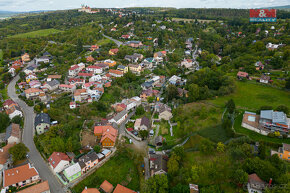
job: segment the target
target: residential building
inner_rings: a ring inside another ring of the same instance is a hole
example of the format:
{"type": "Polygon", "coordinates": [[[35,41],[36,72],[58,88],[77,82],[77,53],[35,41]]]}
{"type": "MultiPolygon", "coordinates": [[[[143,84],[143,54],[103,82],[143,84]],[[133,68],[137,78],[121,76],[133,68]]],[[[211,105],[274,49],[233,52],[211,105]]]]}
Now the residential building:
{"type": "Polygon", "coordinates": [[[47,80],[47,82],[51,81],[55,79],[61,79],[62,75],[48,75],[47,80]]]}
{"type": "Polygon", "coordinates": [[[272,51],[273,50],[279,49],[278,48],[282,45],[280,44],[276,44],[268,43],[266,46],[267,49],[272,51]]]}
{"type": "Polygon", "coordinates": [[[21,60],[24,62],[29,62],[30,61],[30,57],[28,53],[26,53],[21,56],[21,60]]]}
{"type": "Polygon", "coordinates": [[[140,65],[129,64],[128,66],[129,66],[130,71],[134,72],[132,73],[140,74],[142,71],[142,66],[140,65]]]}
{"type": "Polygon", "coordinates": [[[189,184],[190,192],[191,193],[199,193],[199,190],[198,185],[194,184],[189,184]]]}
{"type": "Polygon", "coordinates": [[[116,70],[110,69],[109,72],[110,75],[114,77],[122,77],[123,76],[123,72],[119,70],[116,70]]]}
{"type": "Polygon", "coordinates": [[[12,164],[12,159],[10,159],[9,149],[15,145],[13,144],[8,144],[4,146],[5,147],[0,148],[0,171],[4,170],[2,169],[7,169],[8,167],[8,165],[12,164]]]}
{"type": "Polygon", "coordinates": [[[54,90],[58,89],[58,88],[60,84],[60,82],[58,80],[54,79],[53,80],[48,82],[43,86],[46,88],[50,91],[54,91],[54,90]]]}
{"type": "Polygon", "coordinates": [[[86,59],[87,62],[94,62],[95,59],[91,56],[88,56],[86,59]]]}
{"type": "Polygon", "coordinates": [[[35,129],[38,135],[42,134],[47,131],[50,127],[50,123],[51,124],[49,115],[45,113],[41,113],[36,115],[34,123],[35,129]]]}
{"type": "Polygon", "coordinates": [[[55,173],[58,173],[62,171],[68,167],[69,167],[70,162],[70,158],[64,153],[60,152],[53,152],[49,158],[48,161],[50,166],[55,173]]]}
{"type": "Polygon", "coordinates": [[[273,154],[271,150],[271,154],[271,155],[276,154],[278,154],[279,158],[285,160],[290,161],[290,144],[286,144],[284,143],[283,142],[282,147],[279,147],[278,152],[275,152],[273,154]]]}
{"type": "Polygon", "coordinates": [[[165,51],[161,51],[154,53],[154,60],[158,63],[163,62],[163,58],[165,58],[167,54],[167,52],[165,51]]]}
{"type": "Polygon", "coordinates": [[[74,93],[74,100],[77,102],[82,102],[88,98],[88,94],[86,89],[77,89],[74,93]]]}
{"type": "Polygon", "coordinates": [[[148,97],[157,96],[159,92],[158,90],[153,90],[149,89],[147,90],[143,90],[141,94],[140,93],[140,98],[144,101],[146,101],[148,97]]]}
{"type": "Polygon", "coordinates": [[[69,76],[72,77],[76,76],[80,71],[81,70],[79,66],[78,65],[74,65],[70,67],[72,68],[69,69],[69,76]]]}
{"type": "Polygon", "coordinates": [[[171,112],[171,108],[165,104],[161,104],[158,110],[159,114],[159,119],[161,120],[163,119],[168,121],[169,120],[173,117],[172,113],[171,112]]]}
{"type": "Polygon", "coordinates": [[[262,83],[269,84],[267,83],[271,82],[271,80],[270,76],[267,76],[263,74],[260,78],[260,83],[262,83]]]}
{"type": "Polygon", "coordinates": [[[237,77],[239,80],[244,79],[248,79],[249,77],[248,73],[240,71],[237,73],[237,77]]]}
{"type": "Polygon", "coordinates": [[[13,186],[14,187],[21,187],[35,183],[39,181],[40,179],[39,175],[36,169],[30,165],[30,163],[24,165],[10,169],[5,170],[3,173],[3,186],[6,190],[13,186]]]}
{"type": "Polygon", "coordinates": [[[140,126],[140,130],[147,130],[151,128],[151,124],[150,119],[145,116],[143,117],[142,117],[140,126]]]}
{"type": "Polygon", "coordinates": [[[38,97],[40,97],[38,96],[42,93],[44,93],[41,89],[35,88],[31,88],[27,89],[24,91],[27,99],[32,99],[38,97]]]}
{"type": "Polygon", "coordinates": [[[259,123],[262,128],[270,130],[272,132],[279,131],[281,135],[282,134],[288,134],[289,132],[289,124],[290,124],[285,113],[283,112],[278,112],[271,110],[262,110],[260,113],[260,118],[259,123]]]}
{"type": "Polygon", "coordinates": [[[65,177],[69,182],[73,181],[81,176],[81,168],[79,164],[80,163],[75,163],[75,164],[70,166],[63,171],[63,174],[65,177]]]}
{"type": "Polygon", "coordinates": [[[59,89],[65,92],[74,92],[76,89],[76,85],[72,85],[60,84],[59,87],[59,89]]]}
{"type": "Polygon", "coordinates": [[[103,71],[101,67],[97,66],[89,66],[85,69],[88,71],[93,73],[94,74],[101,74],[103,71]]]}
{"type": "Polygon", "coordinates": [[[116,55],[119,51],[119,49],[117,48],[115,49],[110,49],[109,51],[109,55],[116,55]]]}
{"type": "Polygon", "coordinates": [[[95,51],[99,49],[99,46],[97,45],[92,45],[90,49],[91,51],[95,51]]]}
{"type": "Polygon", "coordinates": [[[112,193],[113,189],[114,189],[113,185],[106,180],[100,185],[100,188],[103,192],[108,193],[112,193]]]}
{"type": "Polygon", "coordinates": [[[36,75],[32,73],[29,74],[25,77],[27,78],[25,78],[27,83],[28,83],[33,80],[37,80],[38,79],[36,75]]]}
{"type": "Polygon", "coordinates": [[[17,143],[16,144],[20,143],[21,139],[21,134],[20,125],[18,124],[13,123],[9,125],[6,129],[6,131],[5,140],[7,144],[13,144],[17,143]]]}
{"type": "Polygon", "coordinates": [[[84,193],[100,193],[98,189],[96,188],[89,188],[85,187],[85,189],[81,192],[84,193]]]}
{"type": "Polygon", "coordinates": [[[133,48],[138,48],[143,46],[143,45],[141,41],[129,41],[124,44],[126,45],[133,48]]]}
{"type": "Polygon", "coordinates": [[[184,59],[181,63],[180,65],[183,67],[188,68],[192,68],[194,64],[194,61],[191,59],[184,59]]]}
{"type": "Polygon", "coordinates": [[[11,106],[11,107],[6,109],[6,114],[10,117],[8,118],[12,119],[17,116],[18,116],[22,117],[23,115],[21,110],[19,106],[18,105],[16,106],[11,106]]]}
{"type": "Polygon", "coordinates": [[[38,67],[40,63],[49,63],[50,61],[50,57],[46,56],[42,56],[38,58],[34,58],[34,62],[38,67]]]}
{"type": "Polygon", "coordinates": [[[90,78],[93,76],[93,73],[87,73],[79,72],[78,75],[79,78],[85,78],[83,79],[90,78]]]}
{"type": "Polygon", "coordinates": [[[77,78],[71,78],[70,77],[69,82],[70,85],[81,86],[84,84],[85,84],[85,79],[77,78]]]}
{"type": "Polygon", "coordinates": [[[264,66],[261,61],[259,61],[255,63],[256,70],[263,70],[264,68],[264,66]]]}
{"type": "Polygon", "coordinates": [[[184,83],[184,81],[182,81],[181,77],[174,75],[168,80],[170,84],[177,85],[183,85],[184,83]]]}
{"type": "Polygon", "coordinates": [[[138,193],[130,189],[119,184],[118,183],[113,193],[138,193]]]}
{"type": "Polygon", "coordinates": [[[167,165],[168,157],[164,155],[160,154],[150,154],[149,160],[150,170],[150,175],[152,176],[156,175],[165,174],[167,173],[167,165]]]}
{"type": "Polygon", "coordinates": [[[92,76],[90,79],[89,77],[89,82],[97,82],[102,80],[102,77],[99,75],[96,75],[92,76]]]}
{"type": "Polygon", "coordinates": [[[155,138],[155,142],[156,146],[162,146],[163,144],[164,138],[162,136],[158,136],[155,138]]]}
{"type": "Polygon", "coordinates": [[[32,88],[38,88],[42,85],[41,84],[38,80],[33,80],[29,82],[29,86],[32,88]]]}
{"type": "Polygon", "coordinates": [[[140,130],[141,122],[141,120],[143,119],[139,118],[135,120],[134,126],[134,130],[140,131],[138,130],[140,130]]]}
{"type": "Polygon", "coordinates": [[[70,102],[70,109],[75,109],[76,107],[76,102],[70,102]]]}
{"type": "Polygon", "coordinates": [[[123,111],[119,113],[111,119],[108,121],[111,123],[115,123],[119,125],[124,121],[125,121],[126,117],[127,119],[128,113],[126,110],[123,110],[123,111]]]}
{"type": "Polygon", "coordinates": [[[263,193],[264,189],[268,186],[267,185],[263,180],[261,180],[259,176],[256,175],[258,174],[253,173],[255,174],[248,175],[248,181],[247,188],[249,193],[263,193]]]}
{"type": "Polygon", "coordinates": [[[6,100],[5,101],[2,105],[4,109],[8,109],[12,107],[13,106],[18,106],[18,104],[13,101],[14,100],[8,99],[6,100]]]}
{"type": "Polygon", "coordinates": [[[78,160],[78,162],[82,170],[82,174],[87,172],[88,170],[97,165],[99,161],[98,158],[97,153],[93,151],[94,152],[89,152],[88,154],[81,156],[78,160]]]}
{"type": "Polygon", "coordinates": [[[113,67],[117,64],[116,61],[115,61],[108,59],[109,60],[105,60],[104,63],[105,64],[110,67],[113,67]]]}
{"type": "Polygon", "coordinates": [[[128,62],[132,62],[136,63],[140,60],[142,60],[144,56],[141,54],[134,53],[133,55],[126,55],[124,59],[130,61],[128,62]]]}
{"type": "Polygon", "coordinates": [[[50,193],[50,189],[49,186],[48,181],[45,181],[40,183],[27,188],[20,191],[17,192],[19,193],[50,193]]]}
{"type": "Polygon", "coordinates": [[[111,125],[107,125],[103,126],[95,126],[94,129],[94,133],[98,140],[99,140],[103,147],[111,147],[115,146],[116,141],[118,133],[118,130],[114,129],[111,125]]]}
{"type": "Polygon", "coordinates": [[[123,73],[127,73],[128,71],[128,66],[118,65],[117,70],[119,70],[123,72],[123,73]]]}

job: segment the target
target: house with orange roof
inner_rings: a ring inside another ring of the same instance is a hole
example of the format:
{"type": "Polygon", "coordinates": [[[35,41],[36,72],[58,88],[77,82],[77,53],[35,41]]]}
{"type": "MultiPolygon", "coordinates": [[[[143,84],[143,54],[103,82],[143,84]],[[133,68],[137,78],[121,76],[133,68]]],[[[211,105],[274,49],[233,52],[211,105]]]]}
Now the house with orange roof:
{"type": "Polygon", "coordinates": [[[106,180],[100,185],[100,188],[103,192],[108,193],[112,193],[114,188],[113,185],[106,180]]]}
{"type": "Polygon", "coordinates": [[[115,144],[117,138],[118,132],[118,130],[117,130],[110,125],[107,125],[103,126],[95,126],[94,129],[94,133],[98,140],[99,140],[103,147],[113,147],[115,144]]]}
{"type": "Polygon", "coordinates": [[[5,170],[3,173],[3,186],[6,190],[13,186],[14,187],[21,187],[26,186],[37,182],[41,179],[40,178],[38,171],[28,163],[24,165],[10,169],[5,170]]]}
{"type": "Polygon", "coordinates": [[[115,61],[108,59],[109,60],[105,60],[104,63],[105,64],[110,67],[113,67],[117,64],[116,61],[115,61]]]}
{"type": "Polygon", "coordinates": [[[100,193],[100,191],[96,188],[89,188],[85,187],[85,189],[81,192],[84,193],[100,193]]]}
{"type": "Polygon", "coordinates": [[[30,61],[30,57],[28,53],[26,53],[21,56],[21,60],[24,62],[29,62],[30,61]]]}
{"type": "Polygon", "coordinates": [[[119,184],[118,183],[113,193],[138,193],[130,189],[119,184]]]}
{"type": "Polygon", "coordinates": [[[38,96],[42,93],[44,93],[41,89],[35,88],[31,88],[27,89],[24,91],[27,99],[31,99],[33,98],[40,97],[38,96]]]}
{"type": "Polygon", "coordinates": [[[9,153],[9,149],[15,145],[16,144],[7,144],[7,145],[1,148],[0,149],[0,172],[3,168],[7,168],[8,164],[9,164],[9,160],[10,156],[9,153]]]}
{"type": "Polygon", "coordinates": [[[48,75],[47,80],[48,82],[53,80],[54,79],[61,79],[62,75],[48,75]]]}
{"type": "Polygon", "coordinates": [[[98,50],[99,48],[99,46],[97,45],[92,45],[90,49],[92,51],[98,50]]]}
{"type": "Polygon", "coordinates": [[[23,115],[21,110],[19,106],[18,105],[16,106],[12,106],[8,108],[5,110],[7,115],[8,115],[10,119],[12,119],[17,116],[18,116],[22,117],[23,115]]]}
{"type": "Polygon", "coordinates": [[[109,72],[110,75],[114,77],[122,77],[123,76],[123,72],[119,70],[110,69],[109,72]]]}
{"type": "Polygon", "coordinates": [[[59,89],[65,92],[74,92],[76,90],[76,86],[75,85],[71,85],[61,84],[59,85],[59,89]]]}
{"type": "Polygon", "coordinates": [[[87,99],[88,98],[88,94],[86,89],[77,89],[74,93],[74,99],[77,103],[77,101],[81,102],[87,99]]]}
{"type": "Polygon", "coordinates": [[[43,181],[45,182],[42,182],[27,188],[20,191],[17,192],[19,193],[50,193],[50,189],[49,186],[48,181],[43,181]]]}
{"type": "Polygon", "coordinates": [[[69,167],[70,162],[70,158],[64,153],[60,152],[53,152],[49,158],[48,161],[50,166],[55,173],[58,173],[62,171],[68,167],[69,167]]]}
{"type": "Polygon", "coordinates": [[[87,62],[94,62],[95,59],[91,56],[88,56],[86,59],[87,62]]]}
{"type": "Polygon", "coordinates": [[[119,49],[117,48],[113,49],[110,49],[109,51],[109,55],[116,55],[119,51],[119,49]]]}

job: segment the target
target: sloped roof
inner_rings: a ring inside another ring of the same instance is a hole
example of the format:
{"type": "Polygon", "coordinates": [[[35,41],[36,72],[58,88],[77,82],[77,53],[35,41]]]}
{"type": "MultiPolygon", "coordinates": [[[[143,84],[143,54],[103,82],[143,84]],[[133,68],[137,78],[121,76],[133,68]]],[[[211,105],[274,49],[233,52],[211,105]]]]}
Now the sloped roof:
{"type": "Polygon", "coordinates": [[[45,182],[42,182],[38,184],[32,186],[24,189],[25,190],[18,191],[18,193],[42,193],[46,191],[49,191],[50,190],[49,186],[48,181],[43,181],[45,182]]]}
{"type": "Polygon", "coordinates": [[[148,128],[150,127],[150,122],[149,117],[148,119],[145,115],[143,118],[142,116],[141,122],[141,126],[144,125],[148,128]]]}
{"type": "Polygon", "coordinates": [[[112,192],[114,188],[113,185],[106,180],[100,185],[100,188],[106,192],[107,193],[111,193],[112,192]]]}
{"type": "Polygon", "coordinates": [[[118,183],[113,193],[136,193],[136,192],[119,184],[118,183]]]}
{"type": "Polygon", "coordinates": [[[39,113],[41,114],[37,114],[35,118],[35,126],[36,126],[41,123],[45,123],[50,124],[50,118],[48,114],[44,113],[39,113]]]}
{"type": "Polygon", "coordinates": [[[81,192],[84,193],[100,193],[98,189],[94,188],[86,188],[81,192]]]}
{"type": "Polygon", "coordinates": [[[81,168],[79,164],[80,163],[77,163],[65,169],[64,172],[68,175],[66,176],[70,177],[78,173],[79,172],[81,172],[81,168]]]}
{"type": "Polygon", "coordinates": [[[25,181],[33,177],[33,176],[37,176],[38,174],[37,170],[29,164],[26,164],[24,165],[10,169],[4,171],[4,175],[3,182],[4,187],[8,187],[9,186],[20,182],[25,181]]]}
{"type": "Polygon", "coordinates": [[[9,158],[9,149],[15,145],[16,144],[7,144],[7,145],[1,148],[0,151],[0,164],[4,164],[6,163],[8,158],[9,158]]]}
{"type": "Polygon", "coordinates": [[[13,123],[7,127],[6,132],[5,141],[9,139],[8,138],[12,136],[18,138],[19,140],[21,136],[20,135],[20,128],[19,124],[15,124],[13,123]]]}
{"type": "Polygon", "coordinates": [[[60,161],[64,160],[66,161],[70,161],[70,159],[65,153],[59,152],[53,152],[51,156],[50,156],[48,160],[51,166],[52,165],[54,169],[57,165],[58,165],[60,161]]]}

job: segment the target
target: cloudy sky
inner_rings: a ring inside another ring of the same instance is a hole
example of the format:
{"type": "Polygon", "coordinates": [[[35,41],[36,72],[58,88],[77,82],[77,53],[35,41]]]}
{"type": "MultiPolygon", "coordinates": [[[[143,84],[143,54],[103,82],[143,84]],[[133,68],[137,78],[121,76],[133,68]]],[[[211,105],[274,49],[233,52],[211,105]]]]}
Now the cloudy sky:
{"type": "Polygon", "coordinates": [[[106,8],[110,7],[114,8],[123,7],[129,7],[136,6],[140,7],[144,6],[157,7],[166,7],[189,8],[255,8],[273,6],[285,5],[289,4],[290,0],[107,0],[109,1],[103,0],[0,0],[0,10],[11,11],[24,11],[47,10],[72,9],[80,7],[81,4],[85,4],[92,7],[106,8]]]}

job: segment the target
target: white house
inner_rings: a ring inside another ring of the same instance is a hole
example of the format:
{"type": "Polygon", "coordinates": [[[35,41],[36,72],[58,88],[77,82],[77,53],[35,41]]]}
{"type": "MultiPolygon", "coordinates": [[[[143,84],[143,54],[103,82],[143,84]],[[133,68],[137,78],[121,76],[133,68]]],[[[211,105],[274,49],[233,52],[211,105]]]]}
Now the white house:
{"type": "Polygon", "coordinates": [[[20,110],[19,106],[11,106],[10,108],[6,109],[6,113],[7,113],[10,119],[12,119],[17,116],[18,116],[22,117],[23,115],[21,109],[20,110]]]}
{"type": "Polygon", "coordinates": [[[59,89],[60,89],[66,92],[74,92],[76,90],[76,86],[75,85],[71,85],[61,84],[60,86],[59,84],[59,89]]]}
{"type": "Polygon", "coordinates": [[[75,109],[76,107],[76,103],[74,102],[70,102],[70,109],[75,109]]]}
{"type": "Polygon", "coordinates": [[[77,76],[78,72],[79,74],[80,69],[78,65],[74,65],[70,67],[72,68],[69,69],[69,76],[72,77],[77,76]]]}
{"type": "Polygon", "coordinates": [[[102,80],[102,77],[99,75],[96,75],[92,76],[90,79],[89,77],[89,82],[97,82],[102,80]]]}
{"type": "Polygon", "coordinates": [[[70,162],[70,158],[64,153],[60,152],[53,152],[51,156],[49,157],[48,161],[50,166],[55,173],[58,173],[69,167],[70,162]]]}
{"type": "Polygon", "coordinates": [[[86,69],[86,70],[95,74],[101,74],[103,71],[101,67],[97,66],[88,66],[86,69]]]}
{"type": "Polygon", "coordinates": [[[109,120],[110,123],[115,123],[119,125],[124,121],[125,121],[126,117],[127,119],[128,113],[126,110],[124,110],[122,111],[116,115],[116,116],[109,120]]]}

